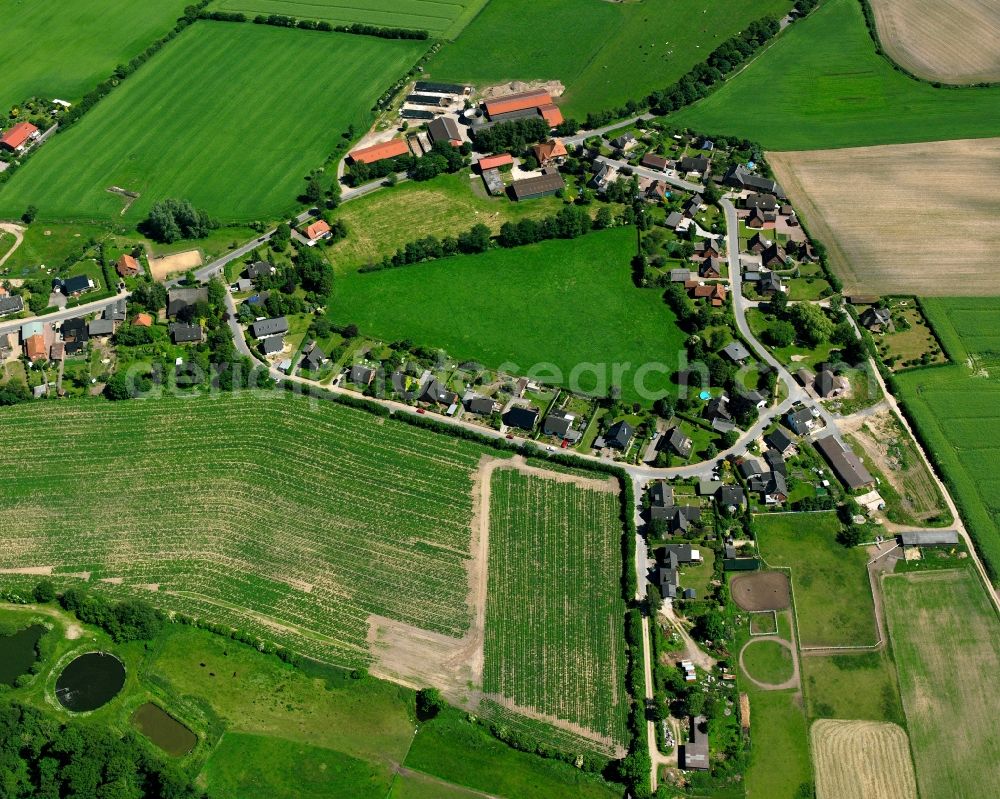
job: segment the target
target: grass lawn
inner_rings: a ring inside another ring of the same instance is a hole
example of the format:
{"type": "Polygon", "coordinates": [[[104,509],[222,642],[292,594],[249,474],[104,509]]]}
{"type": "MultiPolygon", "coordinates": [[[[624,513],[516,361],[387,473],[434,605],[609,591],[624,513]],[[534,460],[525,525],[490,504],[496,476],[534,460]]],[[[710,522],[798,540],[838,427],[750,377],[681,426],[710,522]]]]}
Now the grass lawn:
{"type": "Polygon", "coordinates": [[[454,783],[478,790],[521,799],[616,799],[621,796],[621,786],[612,786],[595,776],[583,772],[568,764],[555,760],[545,760],[509,748],[469,721],[460,712],[448,710],[432,721],[421,725],[403,764],[454,783]]]}
{"type": "Polygon", "coordinates": [[[344,142],[339,136],[351,123],[361,130],[369,124],[371,101],[418,58],[426,43],[284,29],[268,26],[201,21],[190,27],[89,112],[77,125],[51,141],[0,189],[0,216],[19,216],[29,203],[38,206],[40,220],[121,220],[122,199],[106,190],[115,185],[142,194],[123,217],[127,222],[139,222],[157,200],[183,197],[221,220],[244,221],[288,215],[296,206],[296,196],[304,189],[306,173],[344,142]]]}
{"type": "Polygon", "coordinates": [[[431,776],[423,774],[412,769],[407,769],[405,774],[397,774],[387,799],[476,799],[482,795],[478,792],[453,785],[431,776]]]}
{"type": "Polygon", "coordinates": [[[758,532],[761,554],[770,567],[790,567],[801,646],[833,646],[872,645],[877,641],[872,597],[866,569],[867,556],[862,548],[845,549],[834,539],[841,526],[834,511],[829,513],[767,514],[754,516],[754,526],[758,532]]]}
{"type": "Polygon", "coordinates": [[[0,269],[0,278],[30,279],[51,276],[40,267],[53,269],[59,272],[80,258],[89,247],[90,242],[102,239],[107,233],[106,228],[88,223],[60,224],[48,224],[36,223],[26,227],[23,242],[0,269]]]}
{"type": "Polygon", "coordinates": [[[63,99],[74,103],[111,74],[117,64],[126,62],[171,28],[187,4],[187,0],[159,0],[138,4],[130,0],[76,0],[72,3],[33,3],[22,0],[0,0],[0,51],[3,55],[3,79],[0,83],[0,111],[5,117],[10,107],[32,96],[63,99]]]}
{"type": "Polygon", "coordinates": [[[504,222],[554,215],[563,205],[563,201],[553,196],[524,202],[513,202],[505,197],[488,197],[478,190],[482,184],[479,177],[470,178],[467,172],[442,175],[432,180],[423,182],[405,182],[393,188],[377,192],[343,204],[336,213],[348,226],[349,236],[326,249],[329,260],[340,270],[347,270],[380,260],[408,242],[432,235],[442,238],[456,235],[479,223],[487,224],[495,234],[504,222]]]}
{"type": "Polygon", "coordinates": [[[766,691],[755,688],[752,684],[742,684],[750,698],[752,743],[750,766],[746,774],[746,792],[748,797],[794,797],[802,785],[811,783],[812,776],[806,720],[796,693],[791,691],[766,691]]]}
{"type": "Polygon", "coordinates": [[[831,718],[847,720],[865,720],[891,722],[905,727],[895,668],[890,656],[884,652],[865,653],[828,656],[805,656],[800,659],[808,710],[810,718],[831,718]]]}
{"type": "Polygon", "coordinates": [[[742,657],[744,665],[751,676],[762,682],[774,685],[780,684],[791,678],[793,674],[792,652],[786,647],[773,641],[753,641],[743,650],[742,657]]]}
{"type": "MultiPolygon", "coordinates": [[[[816,365],[829,360],[831,351],[837,346],[830,342],[824,342],[814,349],[809,349],[795,342],[787,347],[768,347],[781,362],[790,367],[793,371],[804,366],[815,369],[816,365]]],[[[748,323],[756,336],[760,337],[761,332],[774,323],[775,319],[758,308],[748,308],[746,314],[748,323]]]]}
{"type": "Polygon", "coordinates": [[[667,118],[670,123],[719,134],[738,135],[761,142],[769,150],[801,150],[994,136],[1000,124],[1000,88],[935,88],[894,70],[889,62],[877,55],[857,0],[826,0],[812,15],[788,28],[764,54],[707,98],[667,118]]]}
{"type": "Polygon", "coordinates": [[[1000,481],[996,469],[1000,453],[1000,386],[996,380],[1000,367],[997,358],[1000,341],[995,322],[1000,306],[1000,301],[988,298],[964,298],[960,299],[936,299],[925,304],[929,319],[950,357],[958,363],[953,365],[905,371],[895,376],[906,414],[916,426],[932,459],[942,474],[976,543],[977,548],[994,583],[1000,570],[1000,498],[1000,481]]]}
{"type": "Polygon", "coordinates": [[[356,323],[363,332],[392,341],[404,339],[445,350],[458,360],[477,359],[492,369],[505,365],[511,373],[532,375],[540,381],[605,394],[610,383],[620,383],[624,400],[648,402],[670,390],[669,381],[683,337],[659,292],[635,288],[631,282],[629,262],[634,251],[634,229],[626,228],[590,234],[572,242],[559,240],[508,250],[492,250],[479,256],[463,256],[372,273],[346,275],[336,281],[330,316],[338,324],[356,323]],[[640,372],[641,364],[663,363],[663,371],[640,372]],[[620,365],[621,379],[613,380],[615,366],[620,365]],[[640,390],[643,378],[648,388],[645,398],[640,390]]]}
{"type": "Polygon", "coordinates": [[[217,0],[211,8],[245,13],[249,16],[279,14],[329,22],[334,25],[366,24],[384,27],[396,27],[427,30],[433,37],[454,38],[476,15],[487,0],[454,0],[444,3],[434,0],[369,0],[365,2],[345,3],[334,0],[318,0],[305,4],[291,0],[217,0]]]}
{"type": "Polygon", "coordinates": [[[945,796],[970,799],[993,794],[1000,783],[1000,761],[995,756],[1000,733],[1000,706],[995,689],[995,676],[1000,666],[1000,622],[979,581],[970,569],[887,576],[883,581],[887,618],[921,796],[945,796]]]}
{"type": "Polygon", "coordinates": [[[210,795],[216,799],[348,799],[368,797],[383,799],[386,794],[386,769],[341,753],[279,738],[238,733],[227,733],[212,754],[204,769],[203,776],[210,795]]]}
{"type": "Polygon", "coordinates": [[[724,40],[745,27],[747,23],[770,14],[780,17],[791,7],[787,0],[733,0],[705,3],[694,12],[689,7],[666,0],[648,0],[642,3],[610,3],[594,0],[492,0],[453,44],[447,45],[427,68],[432,79],[468,81],[480,87],[512,80],[560,80],[567,90],[559,102],[566,116],[583,120],[588,112],[609,109],[669,86],[724,40]],[[504,45],[498,46],[498,34],[504,45]]]}

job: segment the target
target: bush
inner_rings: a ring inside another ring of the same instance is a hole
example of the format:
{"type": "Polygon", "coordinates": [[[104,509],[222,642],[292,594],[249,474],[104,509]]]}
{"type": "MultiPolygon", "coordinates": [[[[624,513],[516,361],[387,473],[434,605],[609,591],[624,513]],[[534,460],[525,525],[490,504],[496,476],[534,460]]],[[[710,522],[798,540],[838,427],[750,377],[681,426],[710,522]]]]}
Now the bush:
{"type": "Polygon", "coordinates": [[[167,199],[156,203],[151,209],[148,217],[139,226],[141,232],[158,242],[171,243],[181,239],[203,238],[209,231],[218,227],[218,222],[210,218],[206,212],[195,208],[186,200],[167,199]]]}
{"type": "Polygon", "coordinates": [[[437,716],[446,706],[446,704],[437,689],[429,688],[417,690],[416,699],[416,710],[418,719],[422,721],[427,721],[437,716]]]}

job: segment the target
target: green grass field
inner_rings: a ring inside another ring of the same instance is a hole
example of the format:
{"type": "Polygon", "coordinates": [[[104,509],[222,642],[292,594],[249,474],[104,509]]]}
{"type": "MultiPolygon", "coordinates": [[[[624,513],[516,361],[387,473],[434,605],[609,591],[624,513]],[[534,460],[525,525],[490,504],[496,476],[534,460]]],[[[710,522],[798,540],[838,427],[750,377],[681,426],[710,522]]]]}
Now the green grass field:
{"type": "Polygon", "coordinates": [[[625,745],[628,702],[624,682],[624,603],[620,596],[621,550],[620,505],[617,492],[592,490],[567,481],[530,476],[511,469],[497,469],[491,478],[489,572],[484,659],[484,690],[545,715],[578,724],[609,744],[625,745]]]}
{"type": "Polygon", "coordinates": [[[139,222],[155,202],[168,197],[185,198],[222,220],[241,221],[285,216],[295,208],[309,170],[320,165],[343,140],[339,136],[352,123],[359,129],[367,127],[372,101],[416,60],[426,43],[283,29],[267,26],[200,22],[191,27],[96,106],[76,126],[47,143],[0,192],[0,216],[19,216],[30,203],[38,207],[40,220],[121,220],[122,199],[106,190],[113,185],[141,193],[123,220],[139,222]]]}
{"type": "Polygon", "coordinates": [[[995,610],[975,575],[969,569],[885,577],[883,582],[887,617],[921,796],[972,799],[992,794],[1000,783],[1000,761],[994,756],[1000,735],[1000,707],[994,685],[1000,662],[1000,627],[995,610]]]}
{"type": "Polygon", "coordinates": [[[5,116],[10,107],[32,96],[75,102],[111,74],[116,66],[129,60],[170,29],[188,4],[186,0],[158,0],[137,4],[131,0],[75,0],[71,3],[35,3],[24,0],[0,0],[0,50],[3,66],[3,79],[0,83],[0,111],[5,116]]]}
{"type": "Polygon", "coordinates": [[[329,313],[337,324],[357,323],[362,332],[392,341],[405,339],[444,350],[458,359],[477,359],[492,368],[507,364],[513,374],[535,374],[540,381],[605,394],[610,383],[619,382],[625,401],[643,400],[636,378],[643,378],[654,399],[669,389],[669,375],[676,370],[682,335],[658,291],[637,289],[632,285],[629,263],[634,251],[634,230],[626,228],[591,234],[574,241],[554,241],[508,250],[493,250],[479,256],[462,256],[373,273],[344,275],[337,281],[329,313]],[[639,374],[641,364],[662,362],[664,371],[639,374]],[[621,365],[622,380],[612,380],[614,365],[621,365]]]}
{"type": "Polygon", "coordinates": [[[758,532],[761,554],[770,567],[790,567],[801,647],[874,645],[877,640],[872,596],[866,569],[867,555],[861,548],[848,549],[837,543],[836,538],[840,525],[835,512],[792,514],[762,514],[754,516],[754,526],[758,532]]]}
{"type": "Polygon", "coordinates": [[[780,39],[748,68],[705,99],[667,118],[669,122],[712,133],[736,135],[754,139],[773,150],[800,150],[994,136],[1000,124],[1000,88],[937,89],[896,72],[887,61],[876,54],[857,0],[827,0],[808,18],[791,26],[780,39]]]}
{"type": "Polygon", "coordinates": [[[313,0],[307,3],[296,0],[218,0],[212,5],[212,9],[245,13],[249,16],[275,14],[289,15],[301,19],[310,19],[329,22],[334,25],[361,23],[385,27],[397,27],[426,30],[434,37],[453,38],[474,18],[487,0],[372,0],[348,0],[342,3],[331,0],[313,0]]]}
{"type": "Polygon", "coordinates": [[[567,89],[559,103],[565,115],[583,120],[588,112],[613,108],[672,84],[725,39],[744,28],[747,23],[770,14],[780,18],[792,5],[786,0],[711,0],[696,7],[667,0],[647,0],[641,3],[612,3],[596,0],[492,0],[453,44],[446,46],[427,68],[432,79],[466,81],[481,87],[513,80],[560,80],[567,89]]]}
{"type": "Polygon", "coordinates": [[[767,691],[758,689],[751,685],[742,685],[750,697],[752,742],[750,766],[746,774],[746,796],[751,797],[780,797],[811,796],[812,792],[799,794],[801,786],[809,784],[812,778],[807,723],[795,691],[767,691]]]}
{"type": "Polygon", "coordinates": [[[792,677],[793,673],[792,653],[789,649],[773,641],[753,641],[743,650],[742,657],[745,666],[750,675],[759,681],[773,685],[781,684],[792,677]]]}
{"type": "Polygon", "coordinates": [[[145,401],[112,406],[91,402],[20,406],[3,414],[6,444],[0,457],[0,472],[17,476],[5,486],[5,502],[24,511],[0,519],[0,567],[52,566],[57,574],[88,572],[101,590],[140,595],[163,606],[241,627],[331,663],[366,665],[368,616],[374,613],[454,637],[462,636],[470,625],[467,578],[472,507],[471,474],[483,452],[482,447],[328,403],[287,396],[257,398],[246,395],[214,399],[145,401]],[[97,582],[104,578],[122,578],[121,586],[97,582]]]}
{"type": "Polygon", "coordinates": [[[865,720],[891,722],[906,727],[898,688],[895,667],[890,657],[884,652],[872,652],[829,656],[805,656],[800,659],[810,719],[829,718],[848,720],[865,720]]]}
{"type": "Polygon", "coordinates": [[[925,305],[929,320],[948,354],[956,363],[948,366],[911,370],[895,375],[907,415],[916,425],[932,457],[940,468],[976,543],[976,547],[994,582],[1000,569],[1000,482],[995,471],[1000,454],[1000,343],[996,323],[1000,309],[1000,302],[994,297],[926,300],[925,305]]]}

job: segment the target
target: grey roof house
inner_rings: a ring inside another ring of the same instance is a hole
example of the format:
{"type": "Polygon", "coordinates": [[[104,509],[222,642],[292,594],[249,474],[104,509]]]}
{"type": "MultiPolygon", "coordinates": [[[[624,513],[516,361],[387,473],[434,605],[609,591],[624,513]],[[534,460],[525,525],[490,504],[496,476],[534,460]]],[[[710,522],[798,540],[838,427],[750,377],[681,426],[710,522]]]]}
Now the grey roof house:
{"type": "Polygon", "coordinates": [[[250,327],[251,335],[258,339],[281,334],[287,333],[289,329],[287,317],[278,317],[260,320],[253,322],[250,327]]]}

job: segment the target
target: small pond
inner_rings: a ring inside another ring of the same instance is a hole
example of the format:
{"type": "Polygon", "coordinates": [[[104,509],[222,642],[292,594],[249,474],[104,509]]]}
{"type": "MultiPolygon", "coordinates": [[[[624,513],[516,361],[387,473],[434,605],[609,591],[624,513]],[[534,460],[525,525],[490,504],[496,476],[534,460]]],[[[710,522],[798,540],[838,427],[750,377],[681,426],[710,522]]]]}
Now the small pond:
{"type": "Polygon", "coordinates": [[[197,742],[197,737],[189,728],[168,714],[158,706],[152,703],[146,703],[139,707],[133,715],[132,720],[139,730],[158,746],[170,755],[179,756],[186,754],[192,750],[197,742]]]}
{"type": "Polygon", "coordinates": [[[108,653],[98,652],[91,652],[75,658],[60,674],[56,683],[56,695],[60,703],[69,710],[76,712],[90,711],[102,706],[116,696],[123,687],[126,675],[124,664],[116,657],[108,653]]]}
{"type": "Polygon", "coordinates": [[[36,645],[46,630],[44,626],[36,624],[8,635],[0,635],[0,684],[13,686],[20,675],[27,673],[37,658],[36,645]]]}

